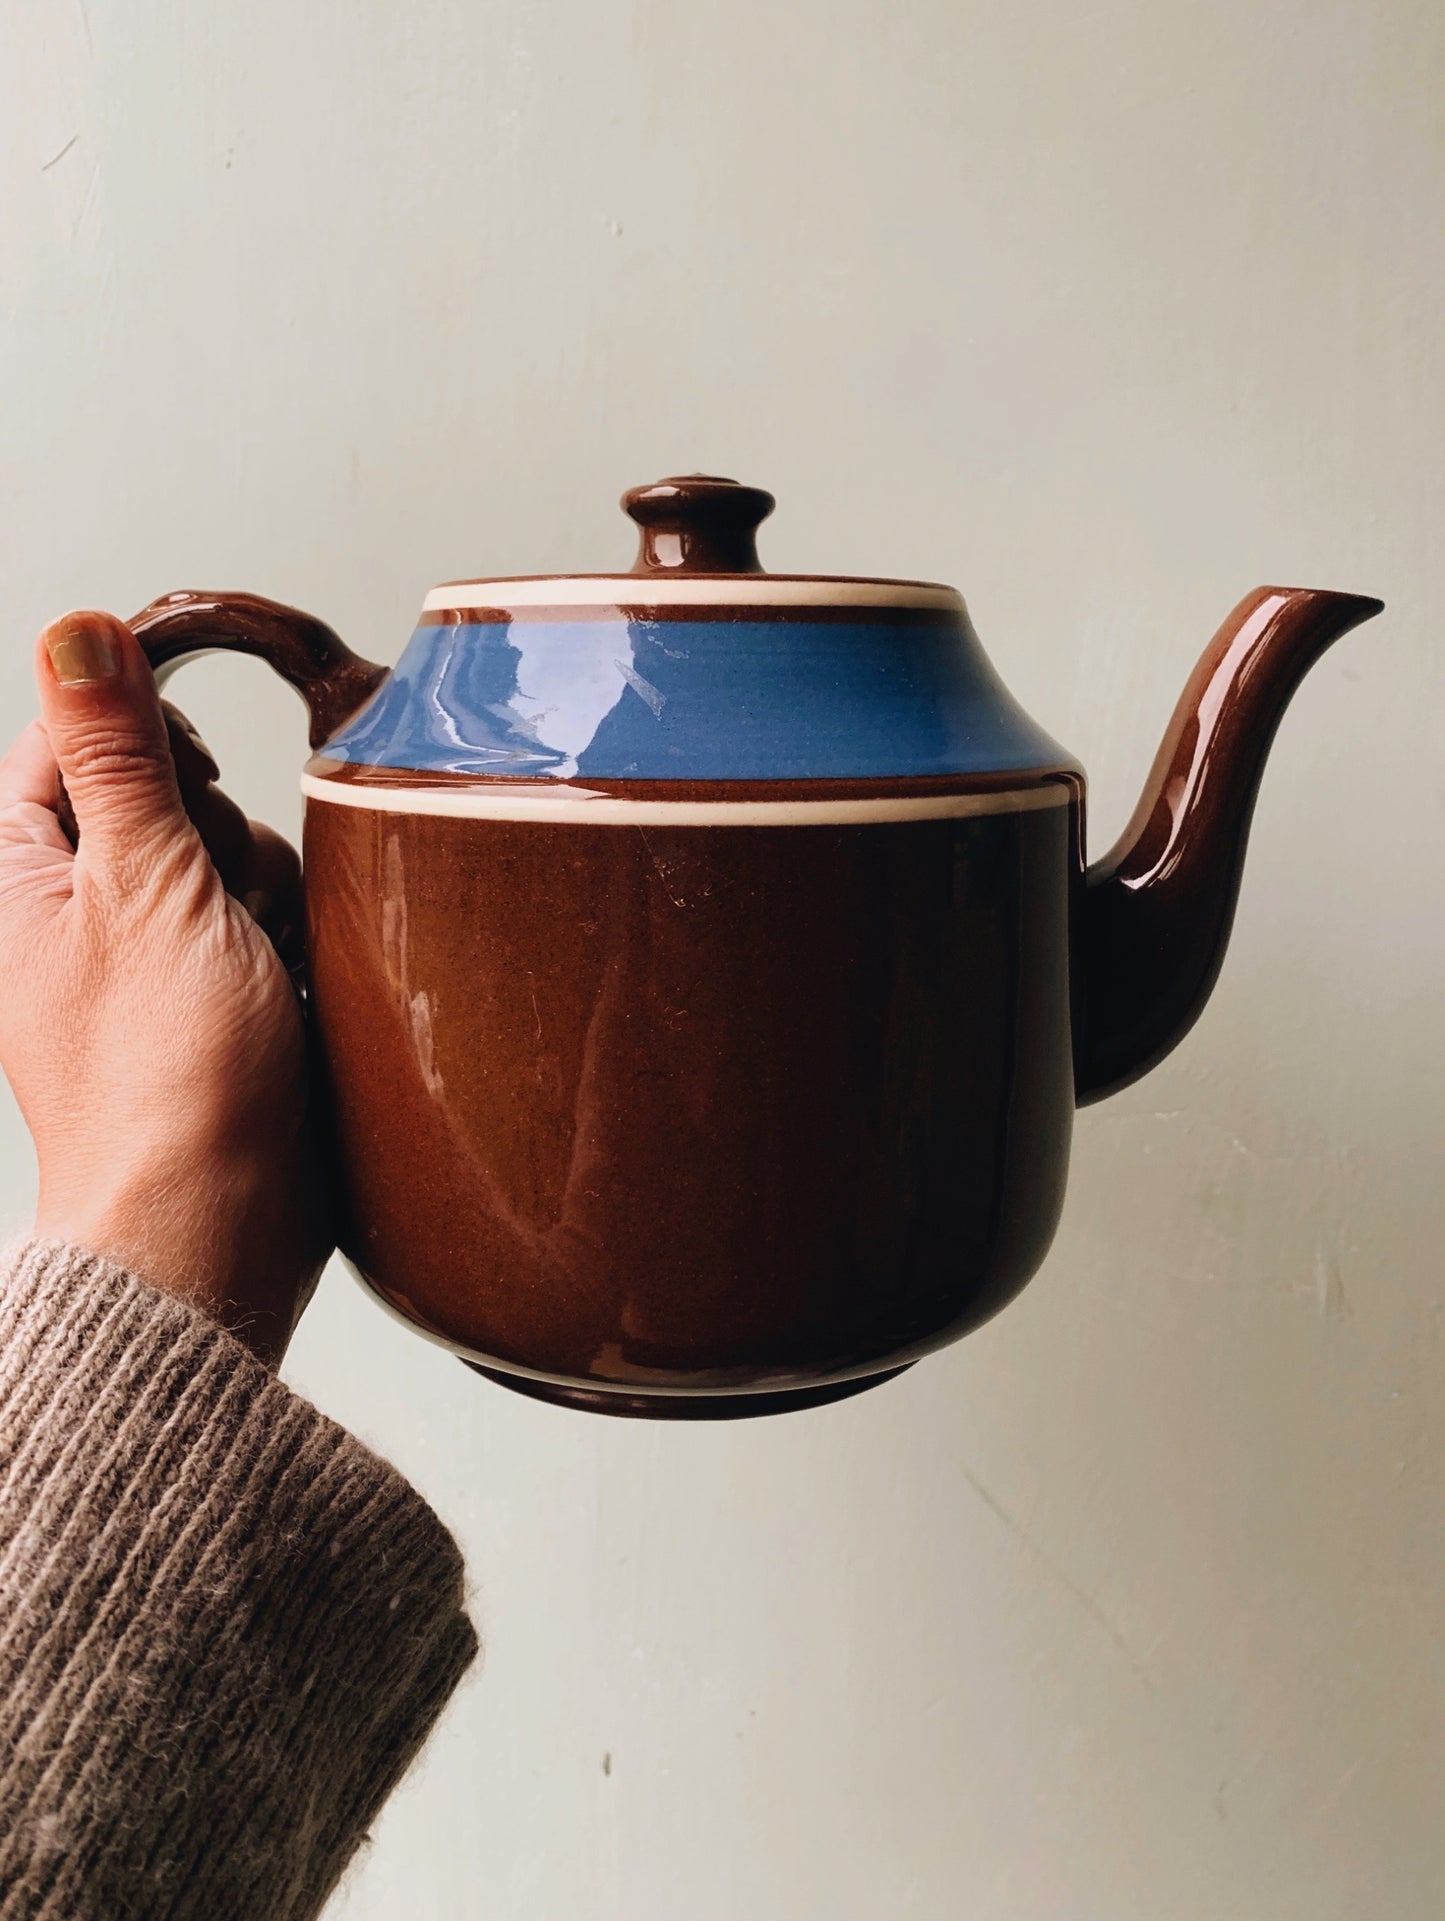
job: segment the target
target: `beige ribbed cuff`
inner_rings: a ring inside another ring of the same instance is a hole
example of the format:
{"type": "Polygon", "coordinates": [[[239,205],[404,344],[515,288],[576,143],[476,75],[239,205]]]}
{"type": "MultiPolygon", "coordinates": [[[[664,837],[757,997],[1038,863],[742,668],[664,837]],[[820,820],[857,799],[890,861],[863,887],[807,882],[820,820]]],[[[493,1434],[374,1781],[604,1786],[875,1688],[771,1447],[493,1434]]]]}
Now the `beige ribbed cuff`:
{"type": "Polygon", "coordinates": [[[0,1921],[292,1921],[315,1914],[477,1650],[464,1608],[460,1553],[438,1518],[394,1470],[276,1379],[228,1333],[109,1262],[75,1249],[31,1241],[0,1255],[0,1921]]]}

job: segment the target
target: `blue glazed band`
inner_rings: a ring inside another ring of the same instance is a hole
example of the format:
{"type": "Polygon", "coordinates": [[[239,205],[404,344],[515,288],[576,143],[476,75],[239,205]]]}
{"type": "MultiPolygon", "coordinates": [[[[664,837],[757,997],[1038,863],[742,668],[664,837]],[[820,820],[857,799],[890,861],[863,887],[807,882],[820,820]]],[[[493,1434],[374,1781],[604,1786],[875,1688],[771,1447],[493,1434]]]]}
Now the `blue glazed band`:
{"type": "Polygon", "coordinates": [[[872,620],[574,620],[420,626],[378,694],[322,750],[332,759],[394,768],[555,779],[771,780],[912,777],[991,772],[1034,772],[1073,763],[1023,712],[1001,684],[966,620],[904,624],[885,615],[872,620]]]}

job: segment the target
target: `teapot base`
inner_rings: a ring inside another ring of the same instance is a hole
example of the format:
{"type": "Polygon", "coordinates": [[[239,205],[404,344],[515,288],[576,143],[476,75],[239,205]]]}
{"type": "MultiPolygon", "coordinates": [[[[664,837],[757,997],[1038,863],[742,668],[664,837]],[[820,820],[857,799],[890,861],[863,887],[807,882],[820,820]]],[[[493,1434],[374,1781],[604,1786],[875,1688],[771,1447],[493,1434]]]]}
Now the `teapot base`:
{"type": "Polygon", "coordinates": [[[808,1387],[735,1394],[664,1394],[573,1386],[493,1369],[461,1357],[466,1365],[485,1379],[535,1399],[581,1411],[634,1418],[672,1420],[731,1420],[810,1409],[848,1398],[898,1377],[910,1363],[865,1376],[808,1387]]]}

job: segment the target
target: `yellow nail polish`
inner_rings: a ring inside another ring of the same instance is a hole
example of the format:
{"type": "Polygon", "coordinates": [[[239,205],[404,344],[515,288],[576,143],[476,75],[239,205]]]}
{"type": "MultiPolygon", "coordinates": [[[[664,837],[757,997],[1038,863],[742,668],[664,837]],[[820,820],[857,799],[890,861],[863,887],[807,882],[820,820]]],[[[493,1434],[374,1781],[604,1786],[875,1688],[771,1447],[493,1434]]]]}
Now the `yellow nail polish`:
{"type": "Polygon", "coordinates": [[[65,685],[105,680],[115,675],[118,665],[116,654],[104,625],[92,615],[78,614],[58,620],[46,633],[45,644],[56,679],[65,685]]]}

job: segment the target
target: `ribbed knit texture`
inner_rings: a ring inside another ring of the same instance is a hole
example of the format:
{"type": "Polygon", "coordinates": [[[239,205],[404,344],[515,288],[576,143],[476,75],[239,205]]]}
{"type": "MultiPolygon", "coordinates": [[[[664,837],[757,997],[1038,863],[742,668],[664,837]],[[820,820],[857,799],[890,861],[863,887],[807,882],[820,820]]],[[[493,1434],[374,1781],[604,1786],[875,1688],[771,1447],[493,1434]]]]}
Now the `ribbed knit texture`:
{"type": "Polygon", "coordinates": [[[114,1265],[74,1249],[33,1241],[0,1253],[0,1921],[295,1921],[315,1915],[477,1651],[464,1609],[460,1553],[442,1524],[399,1474],[271,1375],[233,1336],[114,1265]]]}

